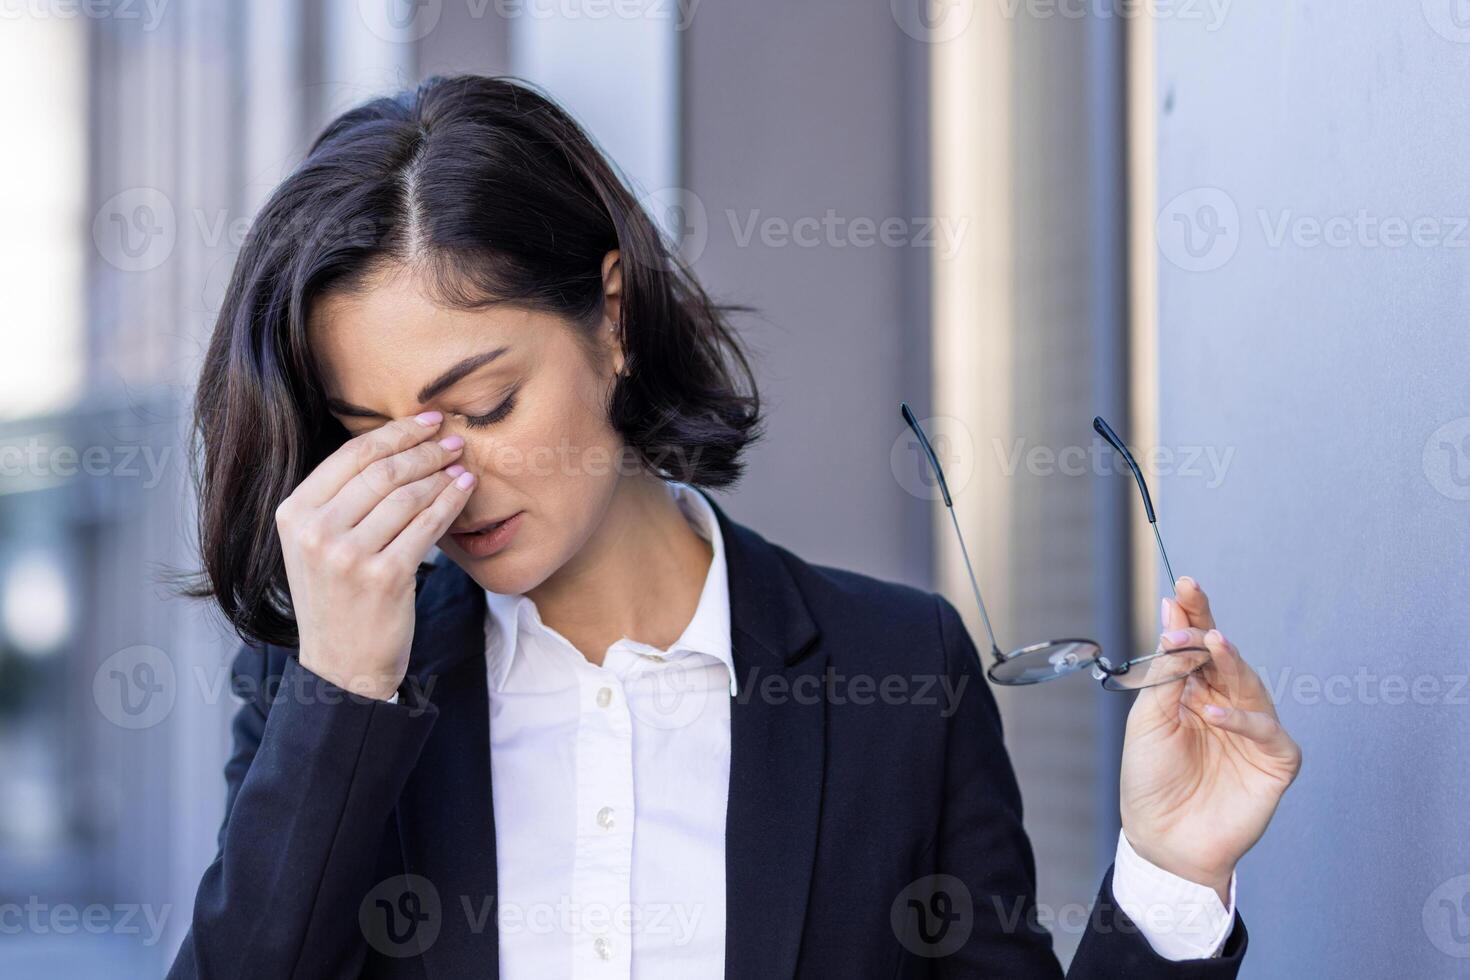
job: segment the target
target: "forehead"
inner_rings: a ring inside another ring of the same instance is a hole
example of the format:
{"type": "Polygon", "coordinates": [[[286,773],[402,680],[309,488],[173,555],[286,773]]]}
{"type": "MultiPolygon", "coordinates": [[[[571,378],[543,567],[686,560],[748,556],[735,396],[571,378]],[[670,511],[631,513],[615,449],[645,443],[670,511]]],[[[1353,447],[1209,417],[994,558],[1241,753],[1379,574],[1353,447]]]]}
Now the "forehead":
{"type": "Polygon", "coordinates": [[[455,363],[499,346],[524,354],[533,352],[547,339],[546,317],[518,307],[499,305],[469,311],[439,305],[407,274],[372,280],[365,288],[352,292],[335,291],[318,298],[310,311],[307,332],[312,355],[332,395],[351,399],[353,388],[374,391],[416,390],[455,363]]]}

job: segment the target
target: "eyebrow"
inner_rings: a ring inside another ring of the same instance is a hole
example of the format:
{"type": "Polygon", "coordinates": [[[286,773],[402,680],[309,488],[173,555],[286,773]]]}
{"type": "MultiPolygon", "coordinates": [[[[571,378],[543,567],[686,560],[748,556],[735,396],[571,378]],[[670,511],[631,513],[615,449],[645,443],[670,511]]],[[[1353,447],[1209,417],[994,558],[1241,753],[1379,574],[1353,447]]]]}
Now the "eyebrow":
{"type": "MultiPolygon", "coordinates": [[[[452,386],[474,371],[504,354],[510,349],[506,345],[461,360],[422,388],[417,394],[418,404],[424,404],[452,386]]],[[[385,417],[380,413],[334,398],[327,398],[328,407],[335,413],[352,417],[375,418],[385,417]]]]}

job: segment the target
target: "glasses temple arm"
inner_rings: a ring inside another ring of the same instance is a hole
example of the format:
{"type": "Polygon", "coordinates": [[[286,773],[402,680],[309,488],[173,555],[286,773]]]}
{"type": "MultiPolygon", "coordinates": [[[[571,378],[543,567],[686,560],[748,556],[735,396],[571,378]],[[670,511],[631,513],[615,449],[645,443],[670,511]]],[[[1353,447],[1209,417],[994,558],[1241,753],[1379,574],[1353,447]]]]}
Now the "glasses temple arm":
{"type": "Polygon", "coordinates": [[[952,522],[960,545],[962,557],[968,577],[994,656],[999,660],[1001,655],[975,575],[964,538],[954,510],[951,496],[942,469],[927,437],[910,407],[904,401],[901,405],[901,415],[915,434],[926,457],[938,481],[944,503],[952,522]]]}
{"type": "Polygon", "coordinates": [[[1093,427],[1121,455],[1131,471],[1139,488],[1149,522],[1156,525],[1156,517],[1149,492],[1140,469],[1126,445],[1122,440],[1102,418],[1099,416],[1094,418],[1093,427]]]}
{"type": "Polygon", "coordinates": [[[1101,417],[1097,415],[1093,422],[1094,429],[1121,455],[1131,471],[1140,491],[1148,520],[1151,526],[1172,589],[1176,580],[1159,531],[1156,516],[1149,491],[1141,471],[1125,443],[1101,417]]]}
{"type": "Polygon", "coordinates": [[[960,546],[962,557],[987,636],[991,643],[993,656],[997,659],[1001,659],[999,648],[989,619],[987,610],[980,592],[973,568],[967,549],[954,509],[951,505],[948,509],[960,546]]]}
{"type": "Polygon", "coordinates": [[[1177,581],[1168,558],[1158,527],[1156,520],[1151,524],[1161,557],[1172,589],[1174,588],[1173,584],[1177,581]]]}

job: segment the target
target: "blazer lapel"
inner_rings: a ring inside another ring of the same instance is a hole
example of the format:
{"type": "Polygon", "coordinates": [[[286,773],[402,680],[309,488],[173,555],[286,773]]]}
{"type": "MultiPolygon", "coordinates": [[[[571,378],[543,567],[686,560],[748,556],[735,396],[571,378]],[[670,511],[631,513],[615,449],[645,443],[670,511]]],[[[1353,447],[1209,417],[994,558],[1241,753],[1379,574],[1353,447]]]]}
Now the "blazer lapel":
{"type": "Polygon", "coordinates": [[[406,872],[424,876],[437,890],[441,912],[440,934],[422,955],[431,977],[461,977],[472,963],[477,977],[498,978],[497,874],[489,750],[488,703],[484,648],[485,594],[463,570],[443,556],[420,582],[415,633],[406,685],[425,695],[438,708],[438,717],[400,799],[398,824],[406,872]]]}
{"type": "Polygon", "coordinates": [[[828,657],[817,645],[819,631],[779,550],[752,531],[732,522],[711,499],[721,527],[729,573],[733,662],[737,672],[738,694],[731,704],[731,760],[726,832],[726,879],[727,901],[725,977],[729,980],[775,980],[795,976],[815,858],[825,759],[825,673],[828,657]]]}

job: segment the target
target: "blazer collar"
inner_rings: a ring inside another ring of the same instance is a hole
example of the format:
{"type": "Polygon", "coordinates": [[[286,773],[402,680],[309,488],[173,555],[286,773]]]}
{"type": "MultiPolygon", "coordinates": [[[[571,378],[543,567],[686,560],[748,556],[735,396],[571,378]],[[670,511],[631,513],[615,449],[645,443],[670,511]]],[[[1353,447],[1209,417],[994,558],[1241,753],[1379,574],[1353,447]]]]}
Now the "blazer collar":
{"type": "MultiPolygon", "coordinates": [[[[726,820],[726,980],[765,980],[795,975],[815,857],[825,756],[825,697],[821,696],[828,657],[818,643],[820,632],[792,574],[794,558],[730,517],[705,493],[718,520],[728,569],[732,661],[738,673],[739,695],[731,700],[730,782],[726,820]]],[[[498,976],[496,877],[485,645],[486,592],[445,555],[419,569],[416,604],[417,618],[408,671],[409,686],[437,707],[439,715],[399,803],[399,828],[407,873],[424,876],[437,889],[444,915],[439,937],[424,955],[430,977],[460,976],[470,963],[493,979],[498,976]]]]}
{"type": "Polygon", "coordinates": [[[716,515],[725,547],[730,597],[732,639],[744,655],[734,658],[743,689],[747,672],[781,670],[795,663],[813,647],[819,631],[793,578],[783,552],[751,529],[732,521],[719,505],[700,489],[716,515]],[[743,646],[738,641],[742,637],[747,641],[743,646]]]}

